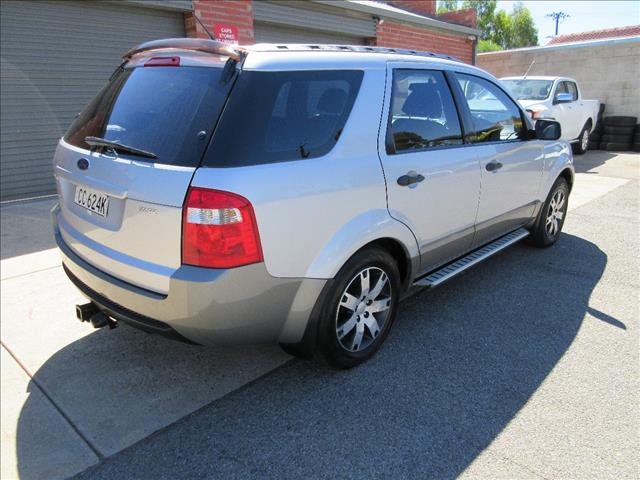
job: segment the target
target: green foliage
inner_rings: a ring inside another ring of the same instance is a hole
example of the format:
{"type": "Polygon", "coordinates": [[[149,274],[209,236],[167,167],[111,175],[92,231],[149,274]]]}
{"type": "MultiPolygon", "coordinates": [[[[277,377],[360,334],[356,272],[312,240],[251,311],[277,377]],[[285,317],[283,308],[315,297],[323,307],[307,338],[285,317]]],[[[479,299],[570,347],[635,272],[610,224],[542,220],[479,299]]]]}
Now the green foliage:
{"type": "Polygon", "coordinates": [[[460,8],[472,8],[476,10],[478,21],[478,28],[483,32],[482,39],[478,45],[478,51],[494,51],[498,49],[504,49],[519,48],[537,45],[537,29],[529,11],[520,1],[514,5],[512,12],[508,13],[501,9],[496,12],[497,0],[463,0],[461,4],[458,0],[439,0],[437,13],[440,14],[460,8]],[[481,50],[486,47],[490,50],[481,50]]]}
{"type": "Polygon", "coordinates": [[[489,52],[496,51],[500,51],[504,49],[499,45],[495,43],[490,40],[481,40],[478,42],[477,51],[479,53],[489,52]]]}
{"type": "Polygon", "coordinates": [[[488,39],[491,43],[499,45],[503,49],[509,48],[511,44],[512,30],[512,23],[511,18],[503,9],[497,12],[494,18],[493,29],[488,39]]]}
{"type": "Polygon", "coordinates": [[[459,9],[458,4],[458,0],[442,0],[438,1],[437,16],[450,11],[454,11],[459,9]]]}
{"type": "Polygon", "coordinates": [[[464,0],[462,4],[462,8],[472,8],[476,10],[478,21],[478,27],[484,34],[484,38],[489,38],[493,29],[493,23],[495,15],[495,11],[497,6],[497,0],[464,0]]]}
{"type": "Polygon", "coordinates": [[[511,21],[510,48],[520,48],[530,46],[535,46],[538,44],[537,39],[538,32],[532,17],[528,9],[520,2],[514,5],[513,11],[509,16],[511,21]]]}

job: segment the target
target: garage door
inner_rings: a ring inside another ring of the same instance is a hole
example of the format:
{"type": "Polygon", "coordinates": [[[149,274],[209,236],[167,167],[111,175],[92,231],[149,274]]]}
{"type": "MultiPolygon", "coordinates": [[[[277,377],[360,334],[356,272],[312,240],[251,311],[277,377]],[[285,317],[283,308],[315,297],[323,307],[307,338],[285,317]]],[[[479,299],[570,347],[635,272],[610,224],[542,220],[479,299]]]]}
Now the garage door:
{"type": "MultiPolygon", "coordinates": [[[[0,200],[32,197],[55,193],[51,162],[56,144],[75,116],[103,85],[120,61],[121,55],[132,46],[150,39],[185,36],[183,11],[141,7],[112,2],[62,1],[33,2],[17,1],[0,1],[2,54],[1,63],[0,200]]],[[[174,8],[177,2],[170,2],[174,8]]]]}
{"type": "Polygon", "coordinates": [[[256,22],[254,25],[254,38],[257,43],[263,42],[268,43],[288,43],[331,44],[354,45],[365,45],[367,39],[339,33],[320,31],[306,30],[260,23],[256,22]]]}
{"type": "Polygon", "coordinates": [[[290,2],[286,4],[267,2],[253,2],[254,28],[254,37],[256,42],[277,43],[320,43],[365,45],[367,39],[376,36],[376,27],[373,17],[362,14],[358,14],[335,7],[308,2],[290,2]]]}

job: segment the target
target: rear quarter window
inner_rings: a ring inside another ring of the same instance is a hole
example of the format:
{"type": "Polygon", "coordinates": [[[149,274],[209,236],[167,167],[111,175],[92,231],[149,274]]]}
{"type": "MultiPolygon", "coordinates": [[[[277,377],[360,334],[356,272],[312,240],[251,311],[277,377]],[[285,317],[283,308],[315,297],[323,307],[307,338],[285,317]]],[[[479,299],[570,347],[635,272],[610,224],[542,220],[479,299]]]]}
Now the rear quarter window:
{"type": "Polygon", "coordinates": [[[327,154],[337,142],[351,111],[359,90],[363,75],[362,71],[313,71],[263,72],[245,71],[240,75],[230,96],[203,162],[204,166],[217,167],[235,167],[314,158],[327,154]]]}

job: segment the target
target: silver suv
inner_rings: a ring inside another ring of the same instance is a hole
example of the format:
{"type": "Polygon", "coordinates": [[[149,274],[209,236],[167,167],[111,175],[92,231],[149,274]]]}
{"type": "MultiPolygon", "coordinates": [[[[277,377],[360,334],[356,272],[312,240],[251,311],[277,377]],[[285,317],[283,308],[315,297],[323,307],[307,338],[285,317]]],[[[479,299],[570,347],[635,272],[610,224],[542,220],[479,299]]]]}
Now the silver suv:
{"type": "Polygon", "coordinates": [[[77,317],[98,327],[125,322],[141,329],[204,344],[240,342],[279,342],[287,351],[306,357],[317,351],[338,366],[351,367],[378,351],[393,324],[400,298],[419,287],[433,287],[524,237],[539,248],[552,245],[560,236],[574,175],[571,151],[555,121],[539,120],[533,128],[526,114],[493,77],[479,69],[440,55],[387,48],[314,45],[260,45],[235,49],[210,40],[170,39],[145,43],[128,52],[106,86],[76,119],[57,147],[54,164],[60,204],[54,210],[55,234],[67,276],[91,301],[77,307],[77,317]]]}

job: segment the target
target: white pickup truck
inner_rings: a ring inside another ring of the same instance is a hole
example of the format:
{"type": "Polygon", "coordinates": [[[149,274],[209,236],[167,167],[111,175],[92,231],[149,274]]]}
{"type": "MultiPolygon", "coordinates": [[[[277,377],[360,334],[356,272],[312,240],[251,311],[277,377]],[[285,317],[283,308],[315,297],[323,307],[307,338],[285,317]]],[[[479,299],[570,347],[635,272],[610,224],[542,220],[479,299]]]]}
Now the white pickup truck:
{"type": "Polygon", "coordinates": [[[596,125],[600,104],[599,100],[584,100],[577,82],[571,78],[546,76],[527,76],[523,77],[507,77],[499,79],[512,95],[531,115],[534,120],[539,118],[554,119],[561,124],[562,139],[570,142],[575,153],[582,154],[587,150],[589,135],[596,125]]]}

